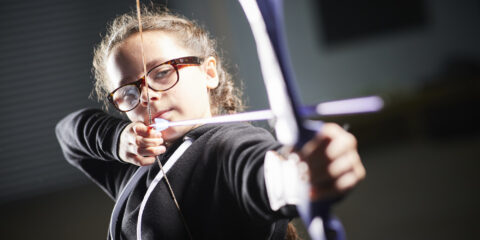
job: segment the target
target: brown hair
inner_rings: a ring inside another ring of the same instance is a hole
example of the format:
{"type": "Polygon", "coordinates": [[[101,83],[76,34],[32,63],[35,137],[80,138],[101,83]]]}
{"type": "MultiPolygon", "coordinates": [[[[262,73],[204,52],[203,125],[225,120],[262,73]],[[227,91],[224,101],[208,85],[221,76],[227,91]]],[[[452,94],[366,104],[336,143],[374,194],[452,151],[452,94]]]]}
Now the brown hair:
{"type": "MultiPolygon", "coordinates": [[[[213,115],[235,113],[244,109],[241,97],[241,92],[235,85],[231,74],[227,72],[221,57],[216,49],[216,41],[211,38],[208,32],[198,25],[197,23],[177,14],[171,13],[168,9],[156,7],[148,8],[144,6],[141,9],[143,31],[161,31],[172,34],[178,41],[181,46],[190,50],[199,57],[205,57],[212,56],[216,58],[216,66],[219,78],[219,84],[217,88],[209,91],[210,102],[213,115]]],[[[108,84],[109,80],[106,71],[106,62],[111,50],[117,45],[132,35],[139,32],[139,26],[135,10],[131,12],[118,16],[108,25],[106,35],[94,50],[93,66],[92,71],[95,78],[95,92],[99,101],[103,101],[106,108],[108,108],[107,96],[109,92],[108,84]]]]}

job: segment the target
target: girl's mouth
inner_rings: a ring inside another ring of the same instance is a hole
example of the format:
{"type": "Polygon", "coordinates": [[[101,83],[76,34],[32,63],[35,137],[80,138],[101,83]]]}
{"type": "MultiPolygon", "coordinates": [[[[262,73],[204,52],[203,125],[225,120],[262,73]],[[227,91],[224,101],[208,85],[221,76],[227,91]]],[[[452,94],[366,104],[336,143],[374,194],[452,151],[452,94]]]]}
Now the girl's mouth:
{"type": "Polygon", "coordinates": [[[169,114],[171,110],[172,109],[165,109],[167,110],[163,110],[158,112],[152,116],[152,120],[153,122],[155,118],[160,118],[168,120],[169,114]]]}

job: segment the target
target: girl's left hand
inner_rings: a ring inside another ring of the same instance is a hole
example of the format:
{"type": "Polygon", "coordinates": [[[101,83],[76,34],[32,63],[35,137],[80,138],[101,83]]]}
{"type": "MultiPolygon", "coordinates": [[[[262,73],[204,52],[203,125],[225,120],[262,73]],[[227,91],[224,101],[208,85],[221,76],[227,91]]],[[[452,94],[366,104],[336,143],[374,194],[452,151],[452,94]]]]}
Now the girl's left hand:
{"type": "Polygon", "coordinates": [[[365,178],[366,172],[357,151],[357,141],[355,137],[336,124],[330,123],[325,123],[321,132],[316,135],[313,139],[306,143],[299,153],[300,157],[308,164],[310,173],[311,191],[311,200],[320,200],[330,198],[334,198],[343,195],[365,178]]]}

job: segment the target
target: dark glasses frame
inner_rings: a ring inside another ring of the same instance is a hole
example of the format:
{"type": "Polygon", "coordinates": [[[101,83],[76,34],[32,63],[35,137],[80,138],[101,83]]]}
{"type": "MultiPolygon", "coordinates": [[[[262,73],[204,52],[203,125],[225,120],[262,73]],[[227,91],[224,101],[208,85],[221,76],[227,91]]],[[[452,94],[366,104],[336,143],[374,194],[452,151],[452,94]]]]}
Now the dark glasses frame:
{"type": "MultiPolygon", "coordinates": [[[[147,72],[147,77],[150,72],[158,67],[162,66],[167,64],[172,65],[176,72],[177,78],[174,84],[165,89],[154,89],[149,85],[148,87],[153,90],[157,92],[163,92],[167,91],[176,86],[180,78],[178,70],[183,67],[200,65],[204,58],[193,56],[186,56],[188,57],[183,57],[175,59],[169,60],[153,67],[147,72]]],[[[139,79],[139,80],[122,85],[114,90],[108,94],[107,98],[112,105],[118,110],[122,112],[127,112],[132,110],[136,108],[140,102],[140,96],[137,104],[128,110],[121,110],[113,100],[113,96],[117,90],[130,85],[136,86],[141,96],[142,89],[141,88],[142,84],[145,84],[145,75],[139,79]]]]}

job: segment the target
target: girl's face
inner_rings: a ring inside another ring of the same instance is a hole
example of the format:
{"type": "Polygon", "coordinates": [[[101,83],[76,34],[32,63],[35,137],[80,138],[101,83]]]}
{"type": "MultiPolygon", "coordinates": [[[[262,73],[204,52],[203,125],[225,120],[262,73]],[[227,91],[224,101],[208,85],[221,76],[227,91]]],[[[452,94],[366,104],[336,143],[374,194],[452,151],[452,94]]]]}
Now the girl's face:
{"type": "MultiPolygon", "coordinates": [[[[148,126],[149,120],[147,106],[147,90],[148,92],[152,118],[162,118],[171,121],[175,121],[211,117],[210,101],[208,90],[216,88],[218,84],[218,79],[215,58],[209,56],[200,66],[189,66],[183,67],[178,69],[179,81],[175,86],[167,91],[163,92],[158,92],[142,86],[141,100],[137,107],[126,113],[129,119],[134,122],[137,121],[143,122],[148,126]]],[[[109,84],[110,92],[122,85],[136,81],[141,78],[144,74],[141,51],[141,40],[139,34],[134,34],[113,48],[107,60],[107,73],[109,77],[109,84]]],[[[145,56],[147,72],[156,66],[168,60],[189,56],[194,56],[194,53],[178,45],[176,39],[170,34],[159,31],[149,31],[143,33],[143,44],[145,56]]],[[[167,129],[162,132],[164,139],[168,142],[176,139],[197,126],[185,126],[181,127],[174,127],[167,129]]]]}

